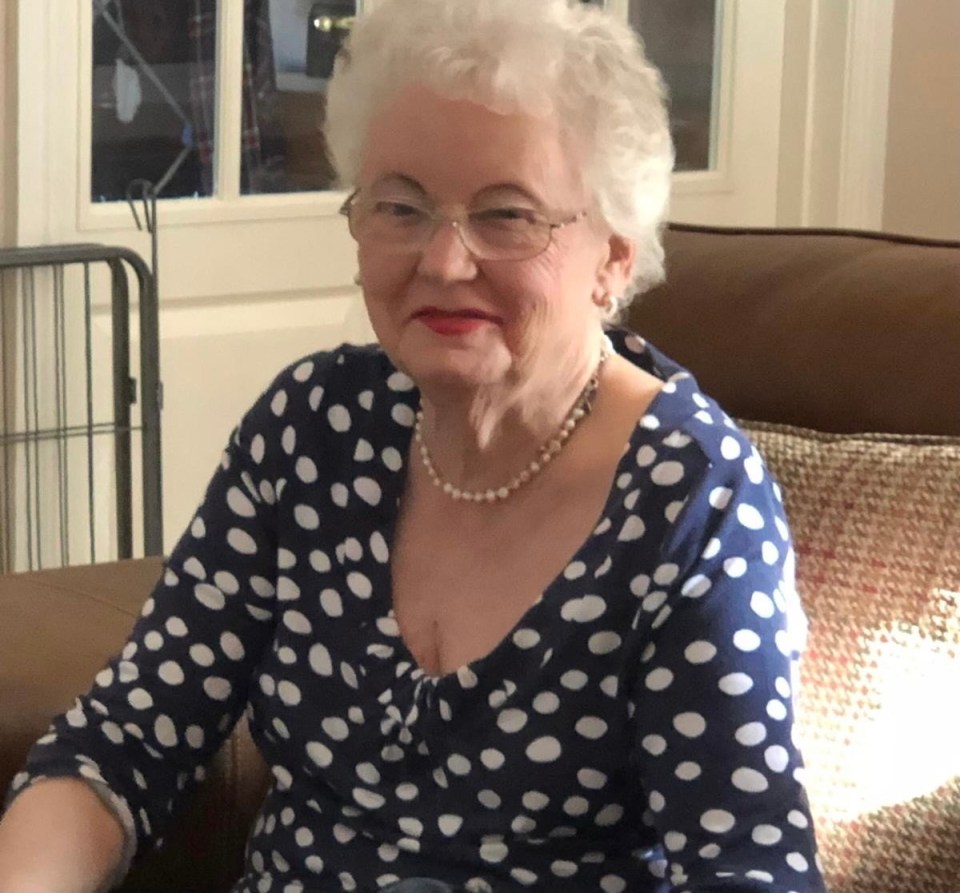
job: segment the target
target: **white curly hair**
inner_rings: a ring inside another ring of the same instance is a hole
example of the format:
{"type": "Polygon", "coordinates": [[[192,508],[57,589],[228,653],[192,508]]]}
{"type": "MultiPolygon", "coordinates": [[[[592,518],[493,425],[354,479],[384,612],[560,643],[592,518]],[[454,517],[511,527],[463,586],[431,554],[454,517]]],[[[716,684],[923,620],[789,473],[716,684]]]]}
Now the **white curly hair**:
{"type": "Polygon", "coordinates": [[[614,319],[632,297],[664,279],[661,230],[667,212],[674,156],[660,73],[647,61],[640,39],[630,26],[596,7],[571,0],[386,0],[358,19],[338,56],[328,90],[325,133],[329,154],[345,189],[354,186],[370,121],[395,95],[416,82],[446,97],[472,100],[501,113],[519,112],[539,116],[558,114],[565,134],[579,141],[587,161],[582,175],[598,212],[612,232],[634,241],[636,248],[631,295],[621,296],[608,315],[614,319]]]}

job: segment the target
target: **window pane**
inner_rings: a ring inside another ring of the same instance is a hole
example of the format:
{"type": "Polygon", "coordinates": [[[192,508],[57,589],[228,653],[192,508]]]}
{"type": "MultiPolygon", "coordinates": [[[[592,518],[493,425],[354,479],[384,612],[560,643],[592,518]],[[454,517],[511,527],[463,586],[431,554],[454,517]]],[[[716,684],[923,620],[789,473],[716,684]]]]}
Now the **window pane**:
{"type": "Polygon", "coordinates": [[[649,58],[662,72],[669,90],[671,129],[677,152],[677,171],[709,170],[715,166],[715,82],[719,77],[716,61],[720,33],[717,26],[718,0],[630,0],[630,21],[643,38],[649,58]]]}
{"type": "Polygon", "coordinates": [[[212,194],[213,148],[213,125],[212,104],[215,87],[216,6],[214,0],[93,0],[92,138],[91,199],[96,202],[122,200],[139,179],[159,187],[162,197],[198,197],[212,194]]]}
{"type": "Polygon", "coordinates": [[[334,56],[358,9],[354,0],[245,0],[246,16],[243,65],[243,131],[241,191],[247,194],[331,189],[335,176],[327,159],[322,132],[325,110],[325,91],[334,56]]]}

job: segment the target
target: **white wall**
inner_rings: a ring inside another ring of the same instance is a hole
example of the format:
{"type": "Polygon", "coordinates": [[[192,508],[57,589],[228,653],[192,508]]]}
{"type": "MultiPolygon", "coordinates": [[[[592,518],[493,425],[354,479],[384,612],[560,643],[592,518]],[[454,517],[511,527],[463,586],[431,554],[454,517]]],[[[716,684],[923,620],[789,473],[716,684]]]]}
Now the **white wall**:
{"type": "Polygon", "coordinates": [[[940,238],[960,239],[960,0],[898,0],[895,9],[883,226],[886,230],[940,238]]]}
{"type": "Polygon", "coordinates": [[[13,243],[15,230],[16,192],[16,175],[15,104],[16,100],[15,11],[15,0],[0,0],[0,247],[13,243]]]}

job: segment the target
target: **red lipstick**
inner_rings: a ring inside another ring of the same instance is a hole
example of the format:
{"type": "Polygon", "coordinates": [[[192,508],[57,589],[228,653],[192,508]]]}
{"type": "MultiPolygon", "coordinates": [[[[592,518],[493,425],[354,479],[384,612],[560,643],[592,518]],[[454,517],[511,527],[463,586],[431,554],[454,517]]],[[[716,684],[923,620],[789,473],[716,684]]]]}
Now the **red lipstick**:
{"type": "Polygon", "coordinates": [[[447,311],[432,307],[428,307],[417,312],[413,317],[437,334],[448,336],[468,334],[487,324],[497,322],[495,317],[477,310],[447,311]]]}

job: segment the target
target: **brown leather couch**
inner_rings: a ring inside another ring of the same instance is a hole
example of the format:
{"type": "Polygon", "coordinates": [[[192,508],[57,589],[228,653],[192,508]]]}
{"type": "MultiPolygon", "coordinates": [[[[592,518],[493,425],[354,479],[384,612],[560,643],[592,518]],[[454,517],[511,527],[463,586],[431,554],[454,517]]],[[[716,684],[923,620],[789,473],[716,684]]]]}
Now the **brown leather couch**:
{"type": "MultiPolygon", "coordinates": [[[[877,750],[870,728],[891,731],[882,707],[901,703],[882,669],[891,660],[899,677],[930,660],[948,675],[960,662],[960,405],[960,245],[855,233],[708,229],[676,226],[667,231],[668,281],[631,308],[628,324],[695,372],[702,386],[738,418],[792,426],[748,425],[783,486],[797,544],[800,587],[812,622],[799,714],[815,812],[822,811],[821,845],[833,891],[960,891],[960,774],[956,760],[956,727],[949,749],[935,751],[942,765],[919,753],[925,775],[900,764],[913,750],[877,750]],[[915,497],[934,511],[937,551],[902,573],[914,546],[900,537],[912,491],[887,493],[886,482],[905,470],[910,482],[926,475],[933,484],[915,497]],[[877,759],[895,761],[878,772],[851,769],[850,755],[869,768],[877,759]],[[870,437],[825,432],[884,432],[870,437]],[[858,503],[879,489],[878,501],[858,503]]],[[[0,788],[6,788],[30,744],[123,640],[160,569],[159,558],[0,577],[0,788]]],[[[148,854],[136,864],[124,891],[226,891],[240,872],[244,838],[266,784],[266,774],[244,730],[238,730],[220,752],[202,789],[159,853],[148,854]]],[[[929,732],[915,726],[927,713],[910,716],[913,745],[943,732],[931,716],[929,732]]]]}

